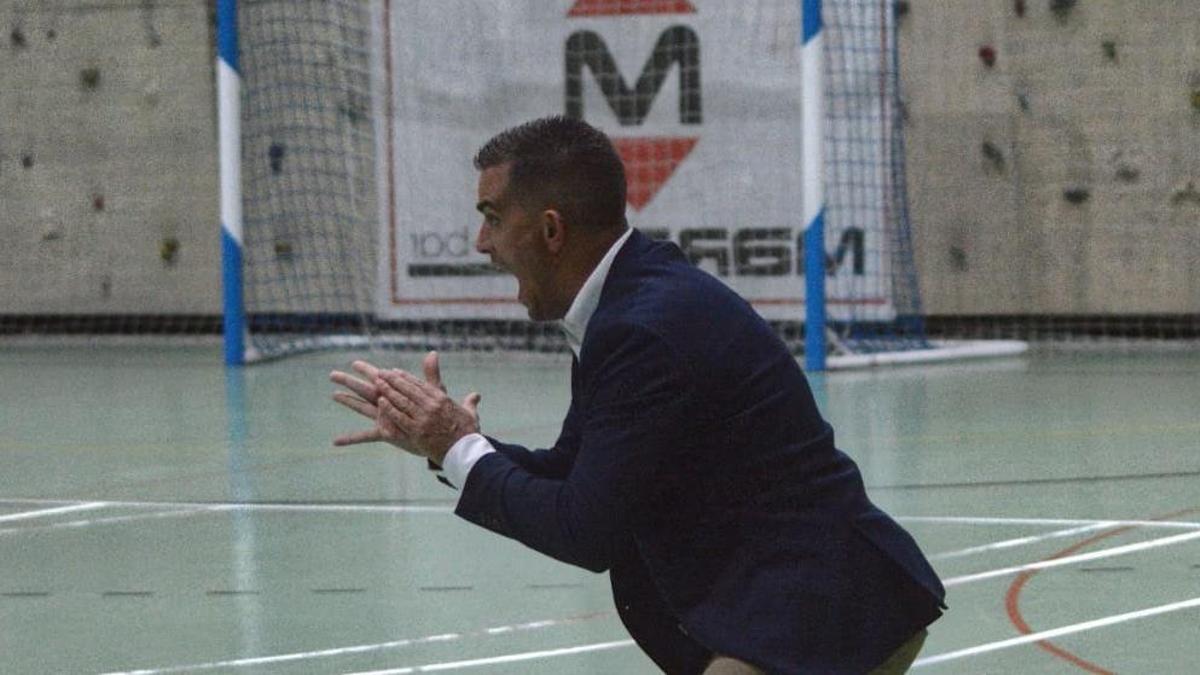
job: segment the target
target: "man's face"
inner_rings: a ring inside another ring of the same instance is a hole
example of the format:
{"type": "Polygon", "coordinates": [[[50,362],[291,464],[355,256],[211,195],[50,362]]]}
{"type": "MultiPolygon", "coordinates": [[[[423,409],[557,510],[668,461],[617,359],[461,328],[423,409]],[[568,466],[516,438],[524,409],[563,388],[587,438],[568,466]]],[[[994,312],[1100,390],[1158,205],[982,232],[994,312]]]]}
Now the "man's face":
{"type": "Polygon", "coordinates": [[[551,300],[554,289],[551,258],[541,233],[541,213],[528,208],[512,195],[508,191],[510,163],[482,170],[479,181],[477,208],[484,217],[476,242],[477,251],[489,256],[494,264],[514,275],[518,283],[518,301],[528,309],[529,317],[535,321],[559,319],[551,308],[555,305],[551,300]]]}

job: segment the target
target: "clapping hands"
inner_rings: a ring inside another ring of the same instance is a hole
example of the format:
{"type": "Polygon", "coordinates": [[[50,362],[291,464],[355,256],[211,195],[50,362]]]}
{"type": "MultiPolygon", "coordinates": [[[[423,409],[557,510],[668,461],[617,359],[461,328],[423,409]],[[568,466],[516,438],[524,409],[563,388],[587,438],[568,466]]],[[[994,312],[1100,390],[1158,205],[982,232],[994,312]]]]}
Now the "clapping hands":
{"type": "Polygon", "coordinates": [[[481,395],[473,392],[456,404],[448,395],[441,379],[438,354],[430,351],[423,360],[424,380],[400,369],[383,370],[365,361],[355,361],[351,366],[362,378],[340,371],[332,371],[330,380],[344,388],[333,395],[335,401],[373,422],[372,428],[342,435],[334,439],[334,446],[345,446],[370,442],[387,442],[412,454],[426,458],[440,465],[447,451],[462,437],[480,431],[478,409],[481,395]]]}

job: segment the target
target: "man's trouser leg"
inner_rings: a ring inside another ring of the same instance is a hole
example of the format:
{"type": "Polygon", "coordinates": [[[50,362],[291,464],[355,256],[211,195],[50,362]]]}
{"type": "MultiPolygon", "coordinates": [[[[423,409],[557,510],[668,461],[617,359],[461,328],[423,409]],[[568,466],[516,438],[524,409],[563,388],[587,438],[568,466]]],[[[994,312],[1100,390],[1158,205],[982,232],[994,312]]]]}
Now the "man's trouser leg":
{"type": "Polygon", "coordinates": [[[921,650],[928,634],[927,629],[922,629],[889,656],[885,662],[871,671],[869,675],[901,675],[907,672],[921,650]]]}
{"type": "Polygon", "coordinates": [[[741,661],[730,657],[718,656],[712,660],[704,671],[702,675],[764,675],[763,671],[741,661]]]}
{"type": "MultiPolygon", "coordinates": [[[[885,662],[871,671],[868,675],[901,675],[907,672],[922,648],[928,634],[926,629],[922,629],[893,652],[885,662]]],[[[730,657],[718,656],[710,662],[702,675],[763,675],[763,671],[741,661],[730,657]]]]}

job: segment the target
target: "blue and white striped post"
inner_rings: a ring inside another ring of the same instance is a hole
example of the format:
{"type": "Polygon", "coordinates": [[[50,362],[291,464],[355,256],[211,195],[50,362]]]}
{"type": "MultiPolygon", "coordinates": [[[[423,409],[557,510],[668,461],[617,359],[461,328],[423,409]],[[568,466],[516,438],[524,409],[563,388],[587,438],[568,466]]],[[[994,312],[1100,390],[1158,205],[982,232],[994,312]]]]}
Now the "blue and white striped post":
{"type": "Polygon", "coordinates": [[[804,246],[806,316],[805,321],[805,368],[810,371],[823,371],[826,367],[825,241],[824,232],[825,201],[824,188],[824,70],[822,0],[802,0],[803,39],[801,56],[802,78],[803,216],[806,227],[804,246]]]}
{"type": "Polygon", "coordinates": [[[225,364],[238,367],[244,363],[246,327],[243,299],[242,269],[243,225],[240,163],[241,149],[241,108],[240,101],[241,79],[239,67],[237,0],[217,0],[217,57],[218,111],[222,261],[224,352],[225,364]]]}

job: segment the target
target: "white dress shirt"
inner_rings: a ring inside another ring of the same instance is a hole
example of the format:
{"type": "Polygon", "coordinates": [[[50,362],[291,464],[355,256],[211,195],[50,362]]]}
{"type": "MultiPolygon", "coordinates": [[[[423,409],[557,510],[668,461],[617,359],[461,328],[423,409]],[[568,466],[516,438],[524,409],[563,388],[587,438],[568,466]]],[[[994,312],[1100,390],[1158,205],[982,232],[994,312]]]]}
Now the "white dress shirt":
{"type": "MultiPolygon", "coordinates": [[[[616,255],[632,233],[632,229],[627,228],[608,250],[581,287],[560,324],[570,347],[576,358],[579,358],[583,340],[587,326],[598,304],[603,286],[616,255]]],[[[444,458],[441,475],[454,486],[460,488],[464,485],[471,470],[479,459],[495,450],[488,440],[480,433],[472,433],[458,440],[450,449],[444,458]]]]}

